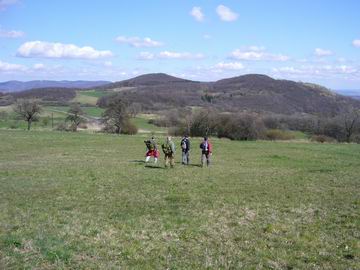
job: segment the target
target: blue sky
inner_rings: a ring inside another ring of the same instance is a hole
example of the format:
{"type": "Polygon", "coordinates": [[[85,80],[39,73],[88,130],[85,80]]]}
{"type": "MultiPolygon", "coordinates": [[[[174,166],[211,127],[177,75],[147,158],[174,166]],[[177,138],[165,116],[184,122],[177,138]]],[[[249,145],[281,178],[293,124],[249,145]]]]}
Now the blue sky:
{"type": "Polygon", "coordinates": [[[210,81],[250,73],[260,73],[279,78],[318,83],[334,89],[360,89],[360,0],[300,0],[236,0],[220,1],[210,0],[204,1],[136,0],[130,1],[94,0],[90,1],[80,0],[75,1],[65,0],[0,0],[0,81],[15,80],[50,79],[63,80],[109,80],[116,81],[151,72],[163,72],[177,76],[195,80],[210,81]]]}

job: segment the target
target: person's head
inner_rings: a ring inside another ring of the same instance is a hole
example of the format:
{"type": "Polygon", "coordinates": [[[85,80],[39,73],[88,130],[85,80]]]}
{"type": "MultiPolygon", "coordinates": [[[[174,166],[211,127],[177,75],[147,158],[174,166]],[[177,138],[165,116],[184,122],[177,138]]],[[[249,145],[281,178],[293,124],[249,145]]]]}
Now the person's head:
{"type": "Polygon", "coordinates": [[[153,140],[156,138],[153,136],[150,138],[153,140]]]}
{"type": "Polygon", "coordinates": [[[204,141],[207,141],[208,139],[209,138],[205,136],[204,139],[204,141]]]}
{"type": "Polygon", "coordinates": [[[171,140],[171,136],[167,136],[167,141],[170,142],[171,140]]]}
{"type": "Polygon", "coordinates": [[[186,138],[190,137],[186,134],[183,136],[186,138]]]}

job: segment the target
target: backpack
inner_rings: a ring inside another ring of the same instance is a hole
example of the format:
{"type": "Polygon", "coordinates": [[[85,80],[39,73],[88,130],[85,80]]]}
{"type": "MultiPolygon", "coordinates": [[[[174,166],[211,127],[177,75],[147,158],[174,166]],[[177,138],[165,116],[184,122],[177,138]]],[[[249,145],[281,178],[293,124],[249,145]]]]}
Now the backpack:
{"type": "Polygon", "coordinates": [[[148,148],[149,152],[150,151],[156,150],[155,149],[154,143],[153,143],[149,140],[143,142],[145,143],[147,148],[148,148]]]}
{"type": "Polygon", "coordinates": [[[203,152],[208,152],[209,150],[209,143],[204,141],[204,143],[203,141],[200,145],[200,149],[201,148],[203,152]]]}
{"type": "Polygon", "coordinates": [[[172,152],[171,145],[167,143],[166,144],[162,144],[162,149],[165,154],[172,154],[172,152]]]}
{"type": "Polygon", "coordinates": [[[183,139],[181,142],[181,148],[184,150],[188,149],[187,148],[186,139],[183,139]]]}

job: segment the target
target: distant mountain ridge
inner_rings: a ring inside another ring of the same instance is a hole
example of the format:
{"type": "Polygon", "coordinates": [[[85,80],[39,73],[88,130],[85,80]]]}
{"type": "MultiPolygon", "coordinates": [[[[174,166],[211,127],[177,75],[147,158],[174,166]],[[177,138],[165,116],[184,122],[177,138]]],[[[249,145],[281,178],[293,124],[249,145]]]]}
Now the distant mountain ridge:
{"type": "MultiPolygon", "coordinates": [[[[340,95],[322,86],[310,83],[305,83],[286,80],[278,80],[262,74],[249,74],[220,80],[213,82],[201,82],[182,79],[160,73],[142,75],[128,80],[115,82],[98,88],[103,90],[120,89],[122,90],[117,94],[133,102],[140,103],[145,110],[161,110],[188,106],[213,107],[223,111],[245,111],[268,112],[283,114],[292,114],[301,113],[314,114],[335,115],[348,106],[352,106],[360,108],[360,101],[340,95]]],[[[103,97],[103,101],[112,97],[103,97]]]]}
{"type": "Polygon", "coordinates": [[[6,93],[22,91],[37,88],[50,88],[54,87],[69,88],[73,88],[82,89],[94,87],[111,83],[110,81],[88,81],[82,80],[72,81],[64,80],[60,81],[48,80],[41,80],[25,81],[27,82],[14,80],[12,81],[0,82],[0,92],[6,93]]]}
{"type": "MultiPolygon", "coordinates": [[[[220,80],[213,82],[203,82],[187,80],[162,73],[153,73],[138,76],[134,78],[106,84],[102,84],[94,86],[86,87],[88,82],[80,83],[84,87],[106,92],[98,99],[98,105],[104,107],[115,95],[119,95],[130,102],[139,103],[145,112],[164,111],[176,108],[195,107],[212,107],[224,112],[252,111],[250,112],[284,114],[288,115],[295,114],[310,114],[334,116],[342,112],[349,107],[360,108],[360,101],[346,96],[340,95],[322,86],[316,84],[274,79],[268,76],[259,74],[249,74],[220,80]]],[[[62,103],[70,101],[77,91],[81,91],[80,87],[71,82],[71,89],[63,87],[51,90],[50,87],[23,91],[16,93],[5,93],[0,99],[5,105],[17,98],[36,98],[55,103],[58,98],[62,103]]]]}
{"type": "Polygon", "coordinates": [[[336,93],[346,96],[348,96],[355,99],[360,100],[360,89],[338,89],[333,91],[337,92],[336,93]]]}

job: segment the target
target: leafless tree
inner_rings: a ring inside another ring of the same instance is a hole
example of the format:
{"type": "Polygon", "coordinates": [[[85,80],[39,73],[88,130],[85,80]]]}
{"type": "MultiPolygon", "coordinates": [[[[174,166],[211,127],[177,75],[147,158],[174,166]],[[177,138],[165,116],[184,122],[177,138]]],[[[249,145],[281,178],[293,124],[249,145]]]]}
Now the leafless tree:
{"type": "Polygon", "coordinates": [[[16,114],[28,123],[27,129],[30,130],[32,122],[37,121],[38,119],[38,115],[41,113],[42,109],[37,100],[25,99],[18,99],[14,105],[13,109],[16,114]]]}
{"type": "Polygon", "coordinates": [[[130,116],[131,117],[133,118],[137,116],[142,110],[142,105],[139,103],[135,102],[131,104],[130,104],[128,108],[128,112],[130,116]]]}
{"type": "Polygon", "coordinates": [[[351,141],[351,137],[359,126],[360,124],[360,111],[352,108],[350,110],[341,116],[341,119],[343,127],[345,132],[346,142],[350,142],[351,141]]]}
{"type": "Polygon", "coordinates": [[[69,110],[68,111],[68,115],[65,120],[71,122],[71,130],[75,132],[77,131],[78,126],[82,123],[86,122],[86,119],[82,116],[84,113],[82,109],[78,103],[75,103],[71,105],[69,110]]]}

